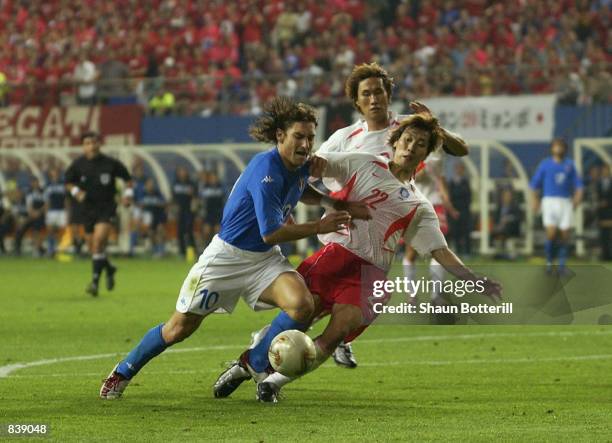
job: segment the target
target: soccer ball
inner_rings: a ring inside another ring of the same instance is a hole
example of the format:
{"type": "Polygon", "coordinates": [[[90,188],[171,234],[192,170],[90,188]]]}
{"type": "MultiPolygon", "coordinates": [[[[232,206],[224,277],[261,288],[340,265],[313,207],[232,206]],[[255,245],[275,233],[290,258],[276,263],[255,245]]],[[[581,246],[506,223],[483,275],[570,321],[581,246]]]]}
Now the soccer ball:
{"type": "Polygon", "coordinates": [[[288,377],[294,377],[305,374],[312,366],[315,360],[316,351],[314,343],[311,338],[302,332],[297,330],[287,330],[277,335],[271,343],[268,353],[269,360],[273,368],[278,372],[288,377]]]}

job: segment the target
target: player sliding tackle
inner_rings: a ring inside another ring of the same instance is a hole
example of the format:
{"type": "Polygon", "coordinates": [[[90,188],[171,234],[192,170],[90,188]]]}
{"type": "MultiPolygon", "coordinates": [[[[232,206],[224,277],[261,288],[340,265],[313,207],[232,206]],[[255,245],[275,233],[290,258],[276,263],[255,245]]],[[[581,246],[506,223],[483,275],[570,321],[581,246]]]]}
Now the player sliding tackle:
{"type": "MultiPolygon", "coordinates": [[[[321,335],[315,339],[316,359],[310,370],[315,369],[331,356],[338,344],[344,340],[350,342],[362,333],[375,317],[372,304],[381,300],[362,295],[362,288],[374,288],[374,281],[384,280],[393,260],[401,237],[420,254],[430,254],[446,269],[459,279],[476,281],[478,277],[449,249],[439,227],[439,221],[431,204],[410,182],[418,165],[445,139],[436,118],[425,112],[407,117],[391,134],[389,142],[393,149],[393,159],[389,163],[382,157],[364,153],[326,153],[327,164],[323,174],[336,177],[344,184],[343,198],[367,203],[372,215],[372,221],[355,220],[354,229],[319,235],[325,246],[297,267],[315,299],[314,316],[327,311],[331,312],[330,321],[321,335]]],[[[271,340],[282,331],[282,317],[286,314],[280,314],[272,323],[269,329],[260,331],[253,342],[261,341],[241,355],[240,359],[220,376],[214,387],[215,397],[226,397],[244,381],[252,377],[257,381],[257,398],[265,402],[276,402],[278,390],[292,380],[278,373],[269,374],[268,349],[271,340]]],[[[496,299],[502,293],[498,282],[483,280],[484,294],[496,299]]]]}
{"type": "MultiPolygon", "coordinates": [[[[320,147],[318,153],[333,152],[364,152],[384,156],[388,159],[392,159],[393,153],[392,148],[386,143],[389,137],[389,133],[399,125],[399,121],[403,120],[408,115],[397,115],[390,108],[394,86],[393,78],[376,62],[356,65],[346,80],[345,87],[345,98],[352,103],[355,109],[360,115],[359,120],[349,126],[339,129],[326,141],[320,147]]],[[[458,135],[441,128],[444,141],[442,149],[451,155],[462,156],[467,154],[467,145],[458,135]]],[[[353,368],[358,365],[350,343],[341,343],[334,353],[333,357],[336,363],[344,367],[353,368]]],[[[412,112],[430,114],[429,110],[424,104],[417,102],[410,102],[409,106],[412,112]]],[[[340,189],[334,181],[324,180],[324,184],[332,191],[340,189]]],[[[413,279],[415,275],[409,274],[409,278],[413,279]]],[[[413,268],[404,267],[405,271],[413,268]]]]}
{"type": "Polygon", "coordinates": [[[307,163],[312,149],[317,121],[313,108],[284,98],[277,98],[267,104],[263,115],[251,129],[251,136],[257,140],[277,144],[274,148],[255,156],[235,184],[225,207],[220,232],[204,251],[185,279],[179,294],[175,311],[167,322],[151,328],[126,358],[117,364],[101,387],[100,397],[110,399],[120,397],[130,381],[146,363],[170,346],[187,338],[199,327],[205,317],[215,311],[232,312],[239,298],[243,298],[250,307],[255,310],[277,307],[283,310],[277,321],[283,328],[305,330],[314,310],[313,298],[303,280],[282,254],[277,243],[338,231],[351,223],[352,218],[370,218],[365,204],[334,201],[319,194],[308,194],[309,202],[319,204],[323,201],[339,210],[320,220],[299,224],[290,224],[290,214],[305,190],[310,169],[315,173],[318,168],[307,163]]]}

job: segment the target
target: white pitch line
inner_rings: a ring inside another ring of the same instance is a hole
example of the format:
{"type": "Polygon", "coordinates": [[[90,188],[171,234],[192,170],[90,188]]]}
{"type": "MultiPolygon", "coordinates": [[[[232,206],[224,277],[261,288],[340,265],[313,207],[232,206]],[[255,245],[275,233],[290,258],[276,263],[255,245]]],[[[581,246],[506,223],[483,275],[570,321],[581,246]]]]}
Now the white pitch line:
{"type": "MultiPolygon", "coordinates": [[[[487,338],[522,337],[566,337],[588,335],[612,335],[612,328],[611,330],[593,331],[572,331],[548,332],[504,333],[461,334],[451,335],[434,335],[412,336],[378,339],[366,339],[358,341],[361,344],[369,344],[403,342],[435,341],[458,340],[469,340],[487,338]]],[[[53,358],[21,363],[16,363],[3,366],[0,366],[0,378],[5,378],[15,371],[32,367],[40,366],[73,361],[81,361],[101,359],[125,355],[125,353],[108,353],[92,355],[53,358]]],[[[187,348],[169,349],[164,353],[176,353],[221,350],[243,349],[244,345],[214,345],[208,346],[187,348]]],[[[459,363],[461,361],[446,363],[449,364],[459,363]]],[[[506,359],[501,362],[508,362],[506,359]]],[[[363,364],[360,366],[365,366],[368,364],[363,364]]]]}
{"type": "MultiPolygon", "coordinates": [[[[396,361],[381,363],[360,363],[360,367],[412,366],[440,366],[462,364],[474,364],[478,365],[485,364],[507,364],[555,362],[575,362],[588,361],[607,360],[612,359],[612,354],[595,354],[593,355],[570,356],[558,357],[529,358],[493,359],[444,360],[410,361],[401,362],[396,361]]],[[[207,372],[218,372],[220,368],[209,368],[201,370],[181,370],[159,371],[147,371],[148,375],[171,375],[200,374],[207,372]]],[[[52,373],[48,374],[14,375],[10,378],[29,378],[52,377],[66,377],[73,373],[52,373]]],[[[101,373],[79,373],[79,376],[94,377],[99,377],[101,373]]],[[[335,364],[327,363],[320,368],[335,368],[335,364]]]]}

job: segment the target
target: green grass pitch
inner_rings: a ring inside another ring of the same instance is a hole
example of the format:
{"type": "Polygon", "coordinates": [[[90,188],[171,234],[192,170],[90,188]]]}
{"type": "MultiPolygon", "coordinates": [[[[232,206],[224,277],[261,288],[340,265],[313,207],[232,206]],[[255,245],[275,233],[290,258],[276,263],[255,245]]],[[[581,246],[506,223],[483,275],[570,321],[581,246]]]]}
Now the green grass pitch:
{"type": "Polygon", "coordinates": [[[100,383],[120,357],[130,350],[148,329],[168,318],[189,265],[179,261],[116,260],[120,269],[116,290],[94,299],[83,294],[90,272],[89,261],[64,262],[0,259],[0,400],[0,423],[46,423],[52,428],[47,440],[60,441],[360,441],[612,441],[612,328],[608,326],[422,326],[383,325],[371,327],[354,345],[361,367],[354,370],[340,369],[330,363],[286,388],[278,405],[257,404],[252,383],[246,383],[229,399],[215,400],[210,389],[224,363],[236,357],[249,341],[250,333],[271,319],[274,312],[252,313],[242,303],[233,315],[213,315],[194,336],[152,361],[133,381],[120,401],[104,401],[98,398],[100,383]]]}

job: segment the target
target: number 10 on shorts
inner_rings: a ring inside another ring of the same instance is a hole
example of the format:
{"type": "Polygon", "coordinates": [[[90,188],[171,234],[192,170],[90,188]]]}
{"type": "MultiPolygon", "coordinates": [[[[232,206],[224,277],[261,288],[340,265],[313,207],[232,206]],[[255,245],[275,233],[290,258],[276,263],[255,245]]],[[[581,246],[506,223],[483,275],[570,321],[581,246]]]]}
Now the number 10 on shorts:
{"type": "Polygon", "coordinates": [[[217,302],[219,298],[219,292],[211,292],[209,293],[208,289],[202,289],[199,294],[202,296],[199,306],[199,309],[203,309],[207,311],[211,309],[217,302]]]}

